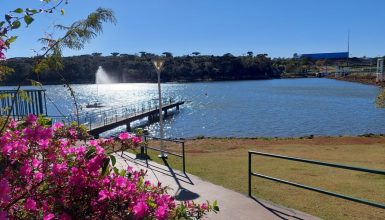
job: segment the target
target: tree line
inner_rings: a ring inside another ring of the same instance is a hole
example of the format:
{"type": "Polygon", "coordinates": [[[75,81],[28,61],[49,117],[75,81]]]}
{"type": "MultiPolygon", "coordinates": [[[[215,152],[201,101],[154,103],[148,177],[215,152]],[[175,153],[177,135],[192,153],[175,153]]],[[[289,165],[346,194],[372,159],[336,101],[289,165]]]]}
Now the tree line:
{"type": "MultiPolygon", "coordinates": [[[[5,85],[13,85],[22,82],[27,85],[26,76],[30,76],[29,79],[35,80],[45,84],[61,84],[63,78],[70,83],[95,83],[95,73],[101,65],[114,82],[157,82],[157,75],[151,61],[159,56],[154,54],[143,52],[137,55],[123,54],[114,52],[109,56],[104,56],[100,53],[68,57],[62,57],[62,70],[52,70],[48,69],[43,71],[38,74],[32,74],[35,58],[11,58],[6,61],[7,66],[14,69],[14,73],[7,75],[2,83],[5,85]]],[[[259,54],[254,56],[251,52],[244,56],[234,56],[229,53],[222,56],[206,55],[202,55],[198,52],[194,52],[192,55],[178,56],[172,56],[170,52],[165,52],[163,58],[165,62],[161,75],[162,82],[183,82],[206,81],[239,80],[280,78],[281,74],[281,70],[273,65],[273,61],[265,54],[259,54]]]]}
{"type": "MultiPolygon", "coordinates": [[[[247,55],[241,56],[235,56],[229,53],[220,56],[208,55],[202,55],[198,52],[194,52],[190,55],[180,56],[174,56],[169,52],[164,52],[162,58],[165,62],[161,75],[162,82],[185,82],[208,81],[242,80],[269,79],[294,76],[305,77],[320,71],[324,71],[326,66],[346,66],[346,59],[340,60],[325,59],[315,60],[307,58],[271,58],[266,54],[260,54],[254,55],[253,52],[247,52],[247,55]]],[[[95,73],[101,65],[113,81],[125,83],[134,82],[157,82],[157,75],[152,62],[158,55],[145,52],[140,52],[134,55],[113,52],[108,56],[102,56],[102,53],[93,53],[89,55],[82,55],[62,58],[62,70],[53,70],[47,69],[37,74],[32,74],[36,58],[11,58],[6,61],[7,66],[14,69],[14,73],[7,75],[1,85],[13,85],[21,83],[26,84],[30,83],[26,78],[38,81],[44,84],[58,84],[63,83],[62,77],[69,83],[95,83],[95,73]]],[[[371,65],[376,62],[375,58],[370,59],[366,58],[350,58],[350,64],[371,65]]]]}

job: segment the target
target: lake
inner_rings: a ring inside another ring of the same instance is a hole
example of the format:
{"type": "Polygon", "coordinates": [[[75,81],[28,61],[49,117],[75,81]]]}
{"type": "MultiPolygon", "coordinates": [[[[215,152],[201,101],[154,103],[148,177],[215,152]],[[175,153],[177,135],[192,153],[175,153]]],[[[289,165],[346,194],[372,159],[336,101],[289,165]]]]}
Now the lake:
{"type": "MultiPolygon", "coordinates": [[[[307,79],[287,79],[244,81],[185,83],[170,83],[162,84],[163,96],[189,101],[181,107],[181,111],[166,119],[165,124],[165,136],[175,138],[184,138],[200,136],[231,137],[296,137],[308,135],[325,135],[329,136],[348,135],[356,135],[368,133],[385,133],[385,110],[376,108],[374,102],[379,89],[375,86],[365,85],[322,78],[311,78],[307,79]]],[[[95,100],[97,95],[99,101],[112,106],[120,107],[157,98],[157,84],[147,83],[133,83],[129,84],[72,85],[81,106],[87,104],[88,100],[95,100]]],[[[70,114],[74,111],[71,99],[64,86],[45,86],[47,97],[48,111],[50,115],[70,114]]],[[[148,127],[153,136],[158,134],[158,124],[153,124],[148,127]]],[[[124,127],[107,133],[108,135],[124,129],[124,127]]]]}

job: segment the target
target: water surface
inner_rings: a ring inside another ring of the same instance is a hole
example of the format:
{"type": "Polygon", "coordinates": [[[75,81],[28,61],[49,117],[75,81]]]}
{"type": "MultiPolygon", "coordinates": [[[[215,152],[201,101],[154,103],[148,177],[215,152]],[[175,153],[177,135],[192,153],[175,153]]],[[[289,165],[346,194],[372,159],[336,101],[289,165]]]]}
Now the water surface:
{"type": "MultiPolygon", "coordinates": [[[[165,125],[165,133],[167,137],[191,137],[203,135],[207,136],[230,137],[295,137],[307,135],[356,135],[368,133],[385,133],[385,110],[376,108],[374,102],[378,87],[327,79],[279,79],[272,80],[219,82],[175,84],[169,83],[162,86],[164,96],[188,101],[181,109],[179,113],[167,118],[165,125]]],[[[88,101],[97,99],[111,106],[122,106],[157,98],[157,84],[145,83],[133,83],[131,84],[114,84],[92,85],[73,85],[80,104],[85,105],[88,101]]],[[[74,111],[71,99],[63,86],[44,86],[47,90],[47,95],[55,105],[48,100],[48,112],[53,115],[68,114],[74,111]]],[[[156,136],[158,132],[158,124],[149,125],[150,132],[156,136]]]]}

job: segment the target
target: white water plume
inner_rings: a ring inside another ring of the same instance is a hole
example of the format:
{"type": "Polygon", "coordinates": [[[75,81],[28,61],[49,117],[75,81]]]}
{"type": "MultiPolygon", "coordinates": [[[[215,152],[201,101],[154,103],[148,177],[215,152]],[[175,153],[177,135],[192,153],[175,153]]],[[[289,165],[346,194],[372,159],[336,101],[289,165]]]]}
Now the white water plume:
{"type": "Polygon", "coordinates": [[[99,66],[99,67],[96,73],[96,81],[95,79],[96,84],[107,84],[114,83],[114,81],[109,77],[107,73],[102,67],[103,66],[99,66]]]}

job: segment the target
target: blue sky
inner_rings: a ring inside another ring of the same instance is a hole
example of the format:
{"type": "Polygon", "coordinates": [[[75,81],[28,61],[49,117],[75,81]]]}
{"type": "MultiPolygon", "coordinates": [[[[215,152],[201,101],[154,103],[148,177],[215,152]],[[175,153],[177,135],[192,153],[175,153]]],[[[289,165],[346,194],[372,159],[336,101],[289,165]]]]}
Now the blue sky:
{"type": "MultiPolygon", "coordinates": [[[[196,51],[206,54],[221,55],[225,53],[231,53],[235,55],[241,55],[249,51],[256,53],[266,53],[273,57],[290,57],[295,53],[308,53],[342,51],[346,51],[347,45],[347,33],[350,29],[350,56],[374,56],[385,55],[385,1],[380,0],[233,0],[69,0],[69,4],[64,7],[66,12],[65,16],[55,15],[39,15],[29,28],[23,28],[14,33],[20,36],[18,40],[7,53],[7,57],[28,56],[34,55],[30,49],[38,49],[42,46],[36,40],[50,30],[53,24],[70,24],[74,21],[83,18],[98,7],[112,8],[118,20],[117,25],[105,24],[104,33],[93,40],[82,51],[65,51],[64,56],[101,52],[105,55],[115,52],[134,54],[143,51],[160,54],[165,51],[171,52],[175,55],[184,55],[196,51]]],[[[40,0],[1,0],[0,11],[3,15],[7,12],[21,6],[24,8],[40,4],[40,0]]]]}

